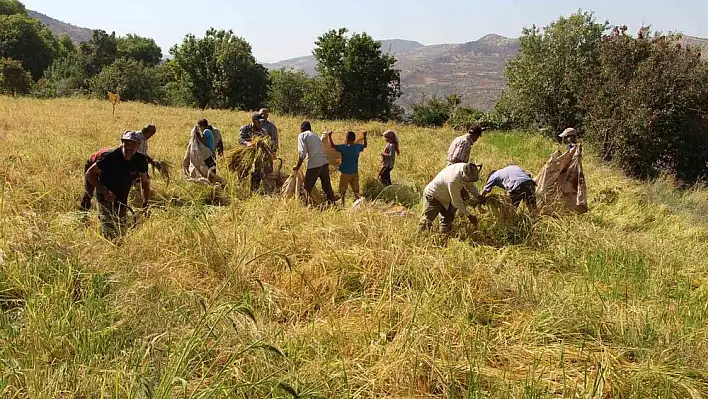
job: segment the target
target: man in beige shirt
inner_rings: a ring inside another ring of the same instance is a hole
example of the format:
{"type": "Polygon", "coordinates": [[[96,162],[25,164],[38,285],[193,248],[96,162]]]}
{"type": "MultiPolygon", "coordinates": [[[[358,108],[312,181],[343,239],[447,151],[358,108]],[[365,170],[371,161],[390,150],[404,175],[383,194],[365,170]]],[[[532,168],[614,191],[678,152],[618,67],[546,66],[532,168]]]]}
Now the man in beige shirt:
{"type": "Polygon", "coordinates": [[[474,194],[476,198],[482,199],[477,188],[473,183],[479,180],[479,171],[480,167],[472,163],[458,163],[446,167],[440,172],[436,176],[426,187],[423,194],[424,210],[420,221],[419,230],[423,231],[431,228],[434,220],[440,215],[440,232],[446,234],[451,231],[457,210],[469,219],[472,224],[477,225],[477,218],[471,214],[465,205],[460,192],[464,189],[474,194]]]}

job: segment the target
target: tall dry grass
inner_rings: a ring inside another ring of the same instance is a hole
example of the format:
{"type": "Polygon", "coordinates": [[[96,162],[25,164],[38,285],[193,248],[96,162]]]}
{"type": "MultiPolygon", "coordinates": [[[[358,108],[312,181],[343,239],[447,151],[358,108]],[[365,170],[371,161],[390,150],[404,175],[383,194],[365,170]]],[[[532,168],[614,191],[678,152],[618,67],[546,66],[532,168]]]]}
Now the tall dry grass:
{"type": "MultiPolygon", "coordinates": [[[[167,108],[123,102],[112,117],[109,103],[74,99],[46,101],[1,97],[0,102],[0,309],[0,397],[40,398],[403,397],[458,397],[698,398],[708,396],[708,256],[707,190],[675,192],[668,179],[641,185],[587,158],[590,214],[531,220],[520,213],[500,222],[492,212],[482,213],[476,232],[461,221],[452,239],[416,232],[417,217],[389,217],[375,208],[318,210],[303,207],[297,200],[247,196],[248,184],[226,189],[223,206],[211,206],[213,192],[182,180],[174,168],[169,187],[156,176],[153,181],[157,195],[151,216],[117,246],[99,236],[95,211],[86,216],[75,211],[82,189],[83,162],[96,148],[117,144],[120,131],[153,122],[160,130],[150,142],[151,155],[179,166],[191,126],[202,116],[221,129],[228,149],[236,145],[238,127],[248,121],[248,113],[167,108]]],[[[419,191],[441,166],[453,131],[342,122],[312,121],[316,130],[368,129],[370,144],[361,161],[362,178],[375,176],[384,129],[395,128],[403,145],[392,180],[419,191]]],[[[555,145],[533,134],[489,133],[474,146],[472,157],[487,172],[512,162],[538,172],[555,145]]],[[[281,130],[282,157],[293,166],[298,119],[272,117],[281,130]]]]}

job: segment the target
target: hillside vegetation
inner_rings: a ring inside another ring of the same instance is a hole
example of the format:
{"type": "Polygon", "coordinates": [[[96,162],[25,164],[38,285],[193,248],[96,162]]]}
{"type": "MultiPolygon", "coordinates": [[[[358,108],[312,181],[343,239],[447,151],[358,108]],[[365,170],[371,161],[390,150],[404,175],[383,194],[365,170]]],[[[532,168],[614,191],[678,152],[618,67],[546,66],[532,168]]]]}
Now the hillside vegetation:
{"type": "MultiPolygon", "coordinates": [[[[0,396],[4,398],[153,398],[290,397],[607,398],[701,398],[708,394],[708,190],[675,191],[667,179],[640,184],[586,156],[585,166],[589,192],[589,214],[531,220],[521,214],[501,221],[489,211],[481,214],[477,232],[461,221],[451,239],[416,232],[420,203],[411,217],[390,217],[373,208],[320,210],[307,208],[295,200],[246,196],[246,186],[228,189],[228,205],[209,206],[210,191],[181,179],[179,168],[191,126],[203,116],[222,130],[227,149],[235,146],[238,127],[248,121],[248,114],[120,103],[113,117],[109,103],[74,99],[48,100],[0,97],[0,396]],[[88,216],[75,212],[83,189],[83,163],[97,148],[117,144],[120,132],[154,122],[159,132],[150,142],[151,155],[174,165],[170,185],[154,175],[155,199],[151,216],[117,246],[99,236],[95,209],[88,216]]],[[[421,189],[443,165],[448,144],[458,132],[390,125],[313,121],[314,130],[368,129],[371,142],[361,161],[363,180],[375,176],[384,128],[396,128],[403,148],[393,173],[393,181],[421,189]]],[[[513,162],[537,173],[557,145],[533,134],[490,132],[473,147],[472,159],[489,171],[513,162]]],[[[272,116],[279,127],[286,168],[294,165],[298,119],[272,116]]]]}

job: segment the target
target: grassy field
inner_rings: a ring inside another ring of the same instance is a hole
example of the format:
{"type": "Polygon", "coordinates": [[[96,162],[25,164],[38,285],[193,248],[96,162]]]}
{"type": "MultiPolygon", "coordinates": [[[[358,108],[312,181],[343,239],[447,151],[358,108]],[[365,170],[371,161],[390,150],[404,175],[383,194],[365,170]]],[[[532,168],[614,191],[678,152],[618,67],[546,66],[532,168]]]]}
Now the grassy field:
{"type": "MultiPolygon", "coordinates": [[[[586,157],[590,213],[531,221],[523,215],[501,222],[490,212],[480,214],[480,229],[472,232],[462,220],[452,239],[416,232],[419,203],[412,217],[390,217],[373,208],[320,210],[304,208],[295,200],[247,196],[243,186],[228,189],[228,205],[210,206],[210,191],[185,181],[178,171],[191,126],[203,116],[222,130],[227,148],[235,147],[238,127],[248,121],[248,113],[168,108],[128,103],[119,104],[114,117],[108,102],[73,100],[0,99],[0,398],[286,398],[290,397],[365,398],[441,397],[452,398],[699,398],[708,396],[708,189],[675,192],[668,180],[640,184],[586,157]],[[87,216],[76,211],[83,187],[83,163],[99,147],[117,145],[120,132],[154,122],[159,132],[150,142],[151,155],[175,165],[169,187],[158,176],[152,180],[158,195],[151,217],[117,246],[99,236],[95,209],[87,216]]],[[[394,182],[421,189],[442,166],[453,131],[399,127],[402,153],[392,174],[394,182]]],[[[513,162],[537,173],[556,145],[540,137],[517,133],[488,133],[473,148],[472,158],[487,171],[513,162]]],[[[369,129],[370,147],[361,160],[363,178],[374,177],[383,141],[380,136],[389,125],[313,121],[313,129],[369,129]]],[[[288,168],[294,164],[299,120],[275,116],[288,168]]]]}

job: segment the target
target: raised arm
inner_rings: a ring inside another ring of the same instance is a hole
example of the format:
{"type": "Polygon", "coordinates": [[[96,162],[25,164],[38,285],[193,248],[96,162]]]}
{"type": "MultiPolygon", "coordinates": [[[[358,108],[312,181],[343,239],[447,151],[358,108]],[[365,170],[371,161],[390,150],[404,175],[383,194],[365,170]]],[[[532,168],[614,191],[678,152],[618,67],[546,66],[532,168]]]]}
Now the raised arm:
{"type": "Polygon", "coordinates": [[[328,142],[330,147],[333,149],[336,149],[336,147],[332,139],[332,131],[330,131],[326,133],[328,142]]]}
{"type": "Polygon", "coordinates": [[[366,148],[367,148],[368,143],[367,140],[367,133],[365,130],[363,133],[363,147],[366,148]]]}

